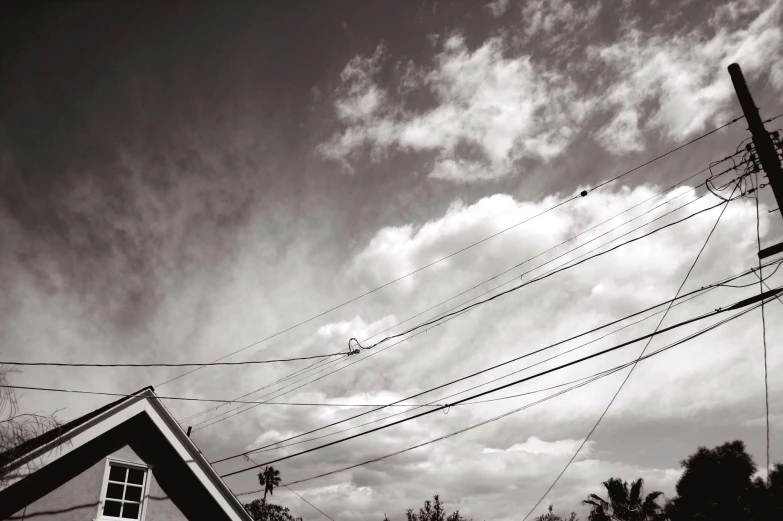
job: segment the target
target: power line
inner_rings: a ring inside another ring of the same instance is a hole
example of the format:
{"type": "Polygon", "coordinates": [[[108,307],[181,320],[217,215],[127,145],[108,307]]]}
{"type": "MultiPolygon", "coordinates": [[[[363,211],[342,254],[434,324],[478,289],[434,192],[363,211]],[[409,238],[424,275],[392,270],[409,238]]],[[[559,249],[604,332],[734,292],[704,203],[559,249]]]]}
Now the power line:
{"type": "Polygon", "coordinates": [[[286,484],[282,485],[291,492],[293,493],[303,501],[313,508],[319,512],[324,516],[332,521],[334,521],[334,519],[314,505],[292,489],[290,488],[288,484],[286,484]]]}
{"type": "MultiPolygon", "coordinates": [[[[652,352],[638,359],[595,374],[585,378],[583,382],[572,387],[558,392],[536,401],[502,414],[445,435],[404,449],[353,465],[288,483],[287,485],[298,484],[331,475],[379,461],[449,438],[498,420],[520,411],[544,402],[605,377],[641,361],[650,358],[719,327],[755,309],[760,305],[756,305],[751,308],[731,316],[686,337],[652,352]]],[[[258,489],[237,494],[238,496],[251,494],[259,492],[258,489]]]]}
{"type": "MultiPolygon", "coordinates": [[[[645,321],[665,311],[661,310],[639,320],[613,330],[601,336],[558,354],[491,380],[437,399],[426,405],[431,405],[477,388],[485,386],[554,359],[601,340],[620,331],[644,321],[645,321]]],[[[266,452],[305,443],[376,423],[417,410],[419,406],[409,410],[385,416],[381,418],[327,434],[283,445],[256,450],[258,452],[266,452]]],[[[560,387],[586,379],[586,377],[566,383],[513,395],[477,401],[467,402],[461,405],[471,405],[511,399],[560,387]]],[[[691,296],[673,305],[677,306],[704,295],[719,286],[714,286],[706,289],[702,292],[691,296]]]]}
{"type": "Polygon", "coordinates": [[[145,367],[189,367],[196,366],[200,367],[215,366],[234,366],[263,364],[327,358],[336,356],[345,355],[345,351],[336,353],[279,359],[275,359],[255,361],[227,362],[193,363],[76,363],[54,362],[30,362],[8,361],[0,361],[0,365],[31,366],[79,367],[145,367]]]}
{"type": "MultiPolygon", "coordinates": [[[[273,400],[304,387],[310,383],[319,380],[332,373],[330,372],[323,376],[309,380],[309,379],[340,364],[345,359],[341,359],[329,364],[324,365],[321,369],[303,378],[294,381],[294,382],[280,388],[262,395],[258,400],[272,396],[268,400],[273,400]]],[[[241,404],[239,407],[223,412],[194,424],[194,432],[219,422],[229,417],[233,416],[231,413],[243,407],[241,404]],[[217,418],[221,418],[214,421],[217,418]]],[[[251,409],[259,405],[249,405],[251,409]]],[[[252,392],[247,394],[254,394],[252,392]]]]}
{"type": "Polygon", "coordinates": [[[783,117],[783,113],[768,119],[764,121],[764,123],[768,123],[773,121],[781,117],[783,117]]]}
{"type": "MultiPolygon", "coordinates": [[[[602,413],[587,435],[583,440],[563,469],[538,501],[522,520],[524,521],[531,515],[557,483],[572,463],[595,431],[606,414],[629,379],[637,364],[633,364],[618,388],[602,413]]],[[[677,298],[685,285],[720,221],[728,205],[727,201],[704,242],[673,298],[677,298]]],[[[653,333],[657,332],[661,326],[671,308],[670,303],[656,327],[653,333]]],[[[652,340],[651,335],[643,348],[637,360],[641,358],[645,353],[652,340]]],[[[739,182],[737,182],[734,189],[729,197],[729,202],[739,186],[739,182]]]]}
{"type": "MultiPolygon", "coordinates": [[[[585,230],[536,255],[525,260],[441,302],[366,339],[363,342],[416,317],[487,283],[558,247],[563,245],[633,209],[659,196],[672,190],[696,176],[709,170],[709,168],[705,168],[691,175],[668,188],[585,230]]],[[[695,187],[664,202],[577,246],[513,278],[478,295],[467,301],[473,300],[515,280],[520,277],[556,260],[616,230],[625,225],[650,213],[660,207],[695,190],[695,187]]],[[[694,200],[689,202],[631,231],[632,232],[680,209],[705,196],[703,195],[694,200]]],[[[735,166],[712,176],[718,177],[738,167],[735,166]]],[[[734,156],[728,156],[714,163],[716,164],[727,160],[734,156]]]]}
{"type": "Polygon", "coordinates": [[[635,171],[673,153],[694,143],[744,118],[744,116],[740,116],[723,125],[712,130],[661,155],[628,171],[598,185],[591,190],[595,190],[601,187],[635,171]]]}
{"type": "MultiPolygon", "coordinates": [[[[348,367],[353,364],[349,364],[344,366],[312,380],[278,395],[275,397],[278,397],[289,392],[294,391],[316,381],[323,379],[340,370],[348,367]]],[[[208,427],[226,420],[232,417],[247,411],[258,406],[252,405],[246,409],[239,411],[219,419],[195,429],[194,428],[194,432],[208,427]]],[[[430,328],[422,330],[412,335],[407,339],[409,339],[420,334],[423,334],[437,326],[447,322],[457,317],[454,316],[439,324],[430,328]]],[[[389,347],[393,347],[396,343],[389,346],[383,349],[388,349],[389,347]]],[[[406,340],[402,340],[397,343],[399,343],[406,340]]],[[[236,409],[233,410],[228,412],[236,411],[236,409]]],[[[361,359],[354,363],[358,363],[361,359]]],[[[205,422],[201,422],[202,424],[205,422]]]]}
{"type": "MultiPolygon", "coordinates": [[[[416,314],[409,317],[362,341],[363,342],[368,340],[415,318],[475,289],[557,248],[574,240],[588,232],[593,230],[630,211],[653,199],[673,190],[688,181],[697,176],[710,170],[708,167],[688,176],[677,183],[657,193],[638,203],[633,205],[601,222],[576,234],[561,242],[517,264],[450,297],[416,314]]],[[[636,219],[669,202],[690,192],[688,191],[674,197],[634,218],[624,222],[620,226],[624,225],[636,219]]],[[[729,169],[713,176],[717,177],[726,173],[733,169],[729,169]]],[[[731,155],[716,162],[718,164],[731,158],[731,155]]]]}
{"type": "MultiPolygon", "coordinates": [[[[328,313],[360,299],[456,255],[476,246],[542,215],[581,197],[585,197],[589,193],[619,179],[704,138],[738,121],[745,116],[740,116],[690,141],[652,159],[640,165],[622,173],[588,190],[583,190],[580,194],[565,200],[531,217],[497,232],[445,256],[440,258],[384,284],[346,301],[329,309],[262,339],[214,360],[213,363],[260,344],[307,323],[328,313]]],[[[197,368],[160,383],[158,387],[188,375],[201,368],[197,368]]]]}
{"type": "MultiPolygon", "coordinates": [[[[674,325],[617,345],[581,358],[518,380],[496,387],[436,408],[432,408],[419,414],[384,425],[350,436],[293,454],[277,458],[259,465],[248,467],[219,476],[223,478],[245,472],[264,465],[268,465],[282,461],[344,442],[356,438],[428,415],[498,391],[563,369],[589,360],[659,334],[732,310],[753,304],[759,300],[759,295],[752,298],[737,302],[725,308],[719,308],[714,311],[683,321],[674,325]]],[[[760,297],[766,298],[783,291],[783,287],[768,292],[760,297]]]]}
{"type": "MultiPolygon", "coordinates": [[[[559,271],[561,271],[569,268],[586,261],[593,257],[588,257],[587,259],[583,259],[583,260],[577,263],[569,265],[566,265],[569,263],[565,263],[564,267],[561,267],[557,269],[554,269],[538,278],[532,280],[524,284],[528,284],[549,276],[559,271]]],[[[368,356],[372,356],[381,352],[386,349],[388,349],[399,343],[411,338],[412,337],[408,337],[407,339],[400,340],[400,341],[390,345],[384,348],[379,351],[373,353],[368,356]]],[[[361,359],[348,365],[341,368],[339,368],[318,379],[323,378],[335,372],[350,366],[359,362],[363,360],[361,359]]],[[[654,233],[659,230],[664,228],[666,227],[662,227],[652,231],[645,235],[643,235],[637,238],[626,242],[633,242],[633,240],[637,240],[653,233],[654,233]]],[[[213,425],[231,417],[232,416],[228,416],[223,418],[222,418],[204,426],[203,428],[213,425]]],[[[669,225],[666,226],[669,226],[675,224],[691,217],[696,216],[695,212],[694,214],[679,221],[674,222],[669,225]]],[[[245,412],[256,406],[250,406],[250,407],[234,414],[234,415],[239,414],[242,412],[245,412]]],[[[309,431],[300,435],[298,436],[309,434],[316,431],[309,431]]],[[[608,250],[600,253],[599,255],[606,253],[613,250],[608,250]]],[[[611,249],[615,249],[627,243],[623,243],[623,244],[617,246],[611,249]]],[[[421,333],[422,331],[417,332],[419,333],[415,333],[411,336],[415,336],[421,333]]],[[[450,319],[455,318],[456,315],[450,317],[446,320],[452,320],[450,319]]],[[[431,327],[436,327],[442,323],[438,323],[431,327]]],[[[281,441],[287,441],[294,438],[289,438],[281,441]]],[[[726,204],[724,203],[719,203],[719,205],[722,204],[726,204]]],[[[463,309],[462,313],[466,312],[463,309]]],[[[327,427],[331,426],[334,424],[326,426],[327,427]]],[[[705,209],[709,211],[709,208],[705,209]]],[[[607,325],[611,325],[613,323],[611,323],[607,325]]],[[[629,318],[631,317],[627,317],[625,318],[629,318]]],[[[437,389],[433,389],[431,390],[435,390],[437,389]]],[[[370,411],[368,412],[372,412],[374,411],[370,411]]],[[[317,429],[315,430],[319,430],[321,429],[317,429]]],[[[407,398],[410,399],[411,397],[407,398]]],[[[704,211],[706,210],[701,210],[704,211]]],[[[729,279],[732,280],[734,279],[729,279]]],[[[414,395],[417,396],[419,395],[414,395]]],[[[321,427],[324,428],[326,427],[321,427]]]]}
{"type": "MultiPolygon", "coordinates": [[[[319,364],[323,371],[331,365],[334,366],[348,356],[346,354],[342,359],[330,360],[325,363],[321,360],[306,367],[290,373],[286,376],[233,399],[234,401],[239,400],[260,391],[309,372],[312,374],[316,374],[321,371],[317,371],[319,364]]],[[[216,410],[229,404],[221,404],[201,411],[184,418],[176,420],[181,423],[216,410]]],[[[261,398],[268,396],[264,394],[261,398]]]]}
{"type": "MultiPolygon", "coordinates": [[[[425,265],[384,284],[311,317],[267,337],[217,359],[214,361],[218,361],[245,350],[283,334],[309,322],[358,300],[419,272],[438,263],[448,259],[471,248],[489,240],[497,236],[568,203],[579,198],[579,196],[574,196],[569,199],[563,201],[527,219],[508,227],[452,253],[429,263],[425,265]]],[[[200,367],[170,379],[158,385],[161,386],[188,375],[200,369],[200,367]]]]}
{"type": "MultiPolygon", "coordinates": [[[[770,472],[770,437],[769,414],[768,370],[767,355],[766,328],[766,324],[764,308],[762,300],[761,310],[762,326],[763,352],[764,370],[765,406],[766,428],[766,478],[768,486],[771,482],[769,476],[770,472]]],[[[760,228],[759,195],[760,185],[757,170],[755,173],[755,185],[756,191],[755,196],[757,243],[759,251],[761,251],[760,228]]],[[[761,263],[761,257],[759,257],[759,289],[760,293],[764,293],[764,288],[763,273],[761,263]]]]}
{"type": "MultiPolygon", "coordinates": [[[[431,404],[442,401],[477,388],[485,386],[554,359],[601,340],[613,334],[647,320],[666,311],[661,310],[629,324],[623,326],[601,336],[558,354],[502,376],[463,390],[453,394],[438,398],[438,399],[429,403],[431,404]]],[[[409,410],[385,416],[381,418],[327,434],[275,447],[269,445],[262,449],[257,449],[256,452],[266,452],[304,443],[331,436],[402,415],[411,413],[422,406],[418,406],[409,410]]],[[[505,400],[536,393],[571,384],[583,380],[583,378],[574,381],[550,387],[508,396],[464,403],[463,405],[471,405],[505,400]]],[[[673,307],[681,305],[689,301],[702,296],[719,287],[726,287],[727,285],[719,283],[705,287],[703,291],[694,295],[692,293],[682,296],[683,300],[674,304],[673,307]]],[[[742,274],[733,276],[728,279],[733,280],[755,272],[751,269],[742,274]]],[[[783,261],[774,261],[764,265],[765,267],[776,263],[778,268],[783,261]]]]}
{"type": "MultiPolygon", "coordinates": [[[[332,521],[336,521],[334,519],[314,505],[308,501],[292,489],[287,484],[283,484],[283,486],[298,497],[303,501],[316,510],[324,516],[332,521]]],[[[251,493],[265,492],[265,489],[260,489],[260,490],[252,492],[251,493]]],[[[249,491],[241,494],[242,495],[250,495],[249,491]]],[[[257,463],[254,459],[248,457],[249,460],[257,463]]],[[[237,498],[240,494],[233,493],[237,498]]]]}
{"type": "MultiPolygon", "coordinates": [[[[161,400],[199,402],[224,403],[237,403],[275,405],[302,406],[341,407],[388,407],[391,405],[383,404],[352,404],[320,402],[292,402],[250,401],[238,402],[234,400],[208,399],[189,397],[159,396],[155,397],[161,400]]],[[[53,392],[73,394],[81,394],[120,397],[131,397],[136,394],[117,393],[80,390],[27,386],[7,385],[0,385],[0,388],[53,392]]],[[[393,406],[408,407],[433,407],[438,406],[433,404],[396,404],[393,406]]]]}
{"type": "MultiPolygon", "coordinates": [[[[595,255],[589,257],[578,262],[520,284],[486,299],[471,304],[452,313],[448,313],[429,321],[413,327],[403,332],[394,335],[388,336],[368,347],[363,347],[356,341],[361,349],[370,349],[388,340],[400,337],[410,333],[418,329],[432,324],[455,313],[467,311],[478,306],[488,303],[507,294],[518,290],[534,282],[539,281],[583,263],[596,257],[602,256],[628,244],[642,239],[669,227],[673,226],[700,214],[726,204],[724,201],[696,212],[680,220],[665,225],[639,237],[627,241],[595,255]]],[[[690,204],[696,200],[686,203],[690,204]]]]}
{"type": "MultiPolygon", "coordinates": [[[[533,283],[539,281],[583,263],[593,258],[606,254],[632,242],[639,240],[666,228],[680,223],[697,215],[715,208],[725,203],[720,201],[720,203],[694,213],[680,220],[661,227],[639,237],[632,239],[607,250],[586,258],[578,262],[570,264],[574,259],[562,264],[557,268],[537,277],[498,294],[460,309],[457,308],[463,304],[450,308],[450,310],[458,310],[447,313],[445,312],[439,315],[434,319],[414,327],[405,332],[385,338],[372,346],[361,349],[368,350],[387,340],[399,337],[432,324],[433,326],[422,331],[426,331],[456,317],[471,310],[476,307],[533,283]]],[[[704,194],[698,198],[683,205],[663,215],[612,240],[611,242],[618,239],[667,216],[692,203],[704,197],[704,194]]],[[[198,430],[214,425],[229,418],[250,410],[256,406],[251,406],[239,411],[240,407],[236,408],[224,414],[228,414],[228,416],[218,419],[199,428],[198,430]],[[233,414],[229,414],[234,411],[238,411],[233,414]]],[[[313,381],[316,381],[364,360],[403,341],[401,340],[382,349],[356,361],[339,368],[313,381]]],[[[587,242],[526,272],[523,275],[547,264],[587,244],[587,242]]],[[[483,293],[486,294],[502,286],[514,281],[517,277],[513,279],[503,283],[483,293]]],[[[597,250],[606,245],[606,244],[594,249],[587,253],[597,250]]],[[[475,297],[467,301],[476,299],[475,297]]],[[[353,338],[353,342],[357,341],[353,338]]],[[[301,387],[308,384],[303,384],[301,387]]]]}
{"type": "MultiPolygon", "coordinates": [[[[666,301],[613,321],[603,324],[592,329],[572,336],[525,354],[475,372],[465,376],[401,399],[391,403],[395,404],[410,400],[485,373],[558,346],[581,337],[588,335],[621,322],[652,310],[668,303],[666,301]]],[[[210,462],[214,464],[256,452],[262,449],[301,437],[351,420],[380,410],[384,407],[361,413],[303,433],[239,454],[210,462]]],[[[693,291],[681,297],[682,298],[708,290],[710,286],[693,291]]],[[[423,333],[419,332],[414,335],[423,333]]]]}
{"type": "MultiPolygon", "coordinates": [[[[433,306],[415,314],[361,341],[362,343],[374,337],[415,318],[435,308],[477,288],[515,269],[520,266],[553,250],[616,218],[659,196],[672,190],[700,174],[711,170],[712,167],[745,152],[738,152],[734,154],[713,162],[710,166],[688,176],[677,183],[630,207],[599,223],[576,234],[554,246],[547,249],[501,272],[480,283],[475,285],[452,296],[445,300],[438,303],[433,306]]],[[[617,226],[568,251],[564,254],[551,259],[518,276],[521,276],[531,272],[561,257],[566,254],[574,251],[621,227],[682,196],[696,189],[694,188],[676,196],[617,226]]],[[[516,275],[513,279],[490,289],[470,299],[463,304],[475,299],[483,295],[491,292],[495,289],[515,280],[516,280],[516,275]]],[[[735,166],[716,174],[712,174],[712,178],[716,178],[723,175],[736,168],[736,164],[735,166]]],[[[183,421],[217,409],[219,407],[215,407],[196,414],[184,419],[183,421]]],[[[235,414],[230,414],[242,407],[239,407],[225,413],[231,417],[251,409],[247,408],[235,414]]],[[[265,386],[261,388],[238,397],[241,398],[269,386],[265,386]]],[[[348,367],[354,364],[349,364],[335,370],[331,374],[348,367]]],[[[374,355],[370,355],[359,359],[356,363],[374,355]]],[[[455,306],[446,311],[455,309],[460,306],[455,306]]],[[[218,423],[223,420],[219,420],[211,424],[218,423]]],[[[646,224],[649,224],[655,221],[651,221],[646,224]]],[[[672,212],[678,210],[682,206],[672,212]]]]}

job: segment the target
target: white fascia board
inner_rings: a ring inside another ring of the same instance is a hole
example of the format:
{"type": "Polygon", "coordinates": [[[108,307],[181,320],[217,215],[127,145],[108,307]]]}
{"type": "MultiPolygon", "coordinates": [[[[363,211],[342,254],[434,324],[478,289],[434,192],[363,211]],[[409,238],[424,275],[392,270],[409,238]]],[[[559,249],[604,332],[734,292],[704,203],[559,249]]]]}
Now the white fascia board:
{"type": "Polygon", "coordinates": [[[42,458],[41,467],[50,463],[88,443],[92,440],[129,420],[139,414],[146,413],[213,498],[232,520],[247,521],[251,519],[240,502],[223,481],[152,391],[145,391],[76,428],[54,441],[26,455],[11,465],[18,466],[32,459],[42,458]]]}

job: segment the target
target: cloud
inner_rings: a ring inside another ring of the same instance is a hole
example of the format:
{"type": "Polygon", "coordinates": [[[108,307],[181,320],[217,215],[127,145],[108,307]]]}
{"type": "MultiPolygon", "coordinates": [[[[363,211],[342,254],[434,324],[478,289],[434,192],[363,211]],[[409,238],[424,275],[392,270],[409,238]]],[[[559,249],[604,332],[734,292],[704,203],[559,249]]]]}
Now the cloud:
{"type": "Polygon", "coordinates": [[[593,24],[602,7],[600,2],[570,2],[566,0],[534,0],[525,3],[521,12],[522,42],[529,45],[534,37],[556,54],[560,54],[572,47],[567,42],[573,43],[573,36],[593,24]]]}
{"type": "Polygon", "coordinates": [[[504,14],[508,8],[511,0],[494,0],[485,6],[492,12],[493,16],[498,17],[504,14]]]}
{"type": "Polygon", "coordinates": [[[342,321],[333,323],[329,323],[319,327],[317,331],[318,335],[325,339],[343,338],[347,335],[357,335],[357,338],[363,338],[367,336],[372,335],[393,325],[397,320],[392,314],[369,324],[367,324],[359,315],[350,321],[342,321]]]}
{"type": "Polygon", "coordinates": [[[414,111],[391,99],[387,91],[374,82],[367,82],[363,73],[358,81],[350,74],[341,90],[357,94],[339,95],[336,103],[338,119],[348,127],[318,148],[324,157],[348,162],[368,146],[376,158],[384,157],[383,152],[391,148],[404,151],[437,153],[430,172],[430,177],[457,182],[497,179],[511,174],[515,163],[526,156],[545,160],[560,154],[571,138],[573,125],[582,120],[586,107],[574,100],[575,88],[565,77],[553,72],[537,71],[528,57],[507,58],[503,54],[504,46],[502,37],[492,38],[474,51],[470,51],[463,36],[456,34],[446,39],[434,59],[435,66],[423,76],[422,85],[437,101],[432,109],[414,111]],[[361,111],[358,106],[371,106],[372,110],[361,111]],[[384,106],[377,105],[376,100],[387,100],[384,106]],[[354,107],[347,111],[344,106],[354,107]]]}
{"type": "Polygon", "coordinates": [[[381,44],[376,49],[375,53],[369,58],[358,56],[354,57],[345,67],[340,75],[341,80],[346,87],[345,91],[338,98],[335,105],[339,118],[344,121],[353,122],[364,120],[373,115],[385,102],[385,93],[373,83],[373,77],[380,69],[381,62],[386,51],[385,45],[381,44]]]}
{"type": "MultiPolygon", "coordinates": [[[[575,440],[567,439],[550,442],[540,439],[534,436],[530,436],[526,442],[514,444],[505,451],[510,452],[516,452],[520,451],[532,454],[541,454],[553,456],[564,455],[570,455],[574,453],[585,440],[575,440]]],[[[587,442],[582,450],[581,455],[588,455],[594,442],[587,442]]],[[[485,448],[484,453],[499,452],[499,449],[495,449],[485,448]]]]}
{"type": "Polygon", "coordinates": [[[739,60],[750,80],[769,70],[769,80],[774,89],[783,90],[783,36],[780,0],[770,4],[746,0],[721,5],[707,22],[675,32],[665,31],[665,23],[643,29],[641,19],[618,15],[619,36],[614,42],[587,43],[603,6],[599,2],[584,6],[564,1],[527,3],[521,13],[518,27],[508,28],[472,49],[458,32],[442,39],[428,67],[417,67],[408,59],[392,84],[379,79],[386,48],[381,44],[370,58],[354,57],[344,69],[334,105],[340,129],[317,148],[322,157],[341,162],[348,171],[368,152],[371,162],[386,160],[390,153],[429,153],[428,176],[456,183],[488,182],[517,174],[524,161],[548,162],[564,154],[588,130],[599,145],[614,155],[644,151],[651,134],[675,143],[729,119],[733,91],[725,66],[739,60]],[[409,92],[424,92],[433,102],[424,105],[407,102],[409,92]],[[540,58],[535,50],[542,46],[550,51],[540,58]]]}
{"type": "Polygon", "coordinates": [[[642,150],[644,131],[653,130],[673,141],[680,141],[713,125],[725,123],[737,111],[728,109],[735,94],[725,67],[739,61],[747,78],[752,79],[771,69],[771,82],[776,89],[781,87],[777,74],[783,64],[783,31],[780,24],[781,2],[737,1],[721,6],[708,22],[713,35],[707,36],[707,28],[699,27],[683,34],[664,35],[638,29],[638,20],[629,21],[623,28],[619,40],[607,46],[597,46],[587,50],[594,62],[608,66],[613,79],[601,106],[612,113],[608,125],[597,133],[598,142],[611,152],[618,154],[642,150]],[[739,20],[745,21],[750,16],[748,23],[738,24],[739,20]]]}

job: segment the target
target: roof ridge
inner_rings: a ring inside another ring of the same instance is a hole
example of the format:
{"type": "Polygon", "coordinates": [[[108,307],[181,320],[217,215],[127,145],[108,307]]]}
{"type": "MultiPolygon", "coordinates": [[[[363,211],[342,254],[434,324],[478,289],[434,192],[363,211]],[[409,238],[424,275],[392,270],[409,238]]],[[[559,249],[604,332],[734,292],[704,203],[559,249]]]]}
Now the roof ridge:
{"type": "Polygon", "coordinates": [[[148,390],[154,394],[154,390],[153,386],[147,386],[135,392],[105,405],[72,420],[64,424],[49,430],[41,434],[5,451],[0,454],[0,469],[38,448],[54,440],[79,426],[113,408],[123,402],[148,390]]]}

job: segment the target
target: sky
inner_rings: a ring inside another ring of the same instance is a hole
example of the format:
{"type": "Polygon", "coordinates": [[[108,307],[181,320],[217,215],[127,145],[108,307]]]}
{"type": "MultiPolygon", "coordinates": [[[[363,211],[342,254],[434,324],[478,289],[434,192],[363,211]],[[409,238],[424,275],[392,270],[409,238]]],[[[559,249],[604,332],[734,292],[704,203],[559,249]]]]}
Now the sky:
{"type": "MultiPolygon", "coordinates": [[[[237,351],[226,362],[331,354],[347,349],[349,339],[400,332],[504,282],[524,281],[603,244],[616,244],[721,202],[703,188],[708,171],[659,196],[655,195],[734,152],[748,135],[744,119],[571,202],[567,200],[742,115],[726,67],[739,62],[764,119],[783,113],[783,1],[628,1],[330,2],[8,3],[0,16],[0,361],[172,363],[208,362],[237,351]],[[557,208],[389,285],[394,280],[562,203],[557,208]],[[662,217],[612,243],[613,238],[662,217]]],[[[393,341],[349,359],[328,361],[245,399],[355,404],[355,408],[264,404],[228,418],[228,406],[182,422],[209,460],[220,459],[366,411],[360,404],[393,402],[673,298],[721,212],[715,209],[521,289],[385,350],[393,341]]],[[[609,478],[645,479],[646,489],[673,495],[682,460],[699,447],[742,438],[761,469],[765,460],[764,355],[760,311],[754,312],[639,364],[582,452],[535,512],[588,512],[579,502],[609,478]]],[[[297,493],[337,520],[400,519],[437,493],[451,510],[478,520],[519,520],[536,504],[582,442],[627,374],[627,370],[464,433],[375,463],[291,486],[297,493]]],[[[540,392],[483,404],[462,405],[276,464],[285,482],[296,481],[402,450],[524,406],[549,393],[542,390],[636,359],[644,345],[637,344],[488,396],[540,392]]],[[[167,383],[184,369],[26,367],[10,376],[13,384],[126,394],[151,384],[160,395],[234,400],[308,366],[312,361],[206,368],[167,383]]],[[[756,200],[745,198],[730,202],[684,287],[686,293],[757,264],[756,200]]],[[[780,301],[765,305],[772,461],[783,461],[783,400],[780,301]]],[[[65,422],[110,401],[112,397],[23,391],[19,403],[24,410],[52,412],[65,422]]],[[[518,378],[652,332],[659,315],[567,354],[577,341],[550,350],[563,356],[516,374],[518,378]]],[[[664,327],[758,293],[755,285],[744,289],[723,287],[671,309],[664,327]]],[[[425,404],[526,367],[547,357],[542,353],[411,401],[425,404]]],[[[769,188],[761,191],[759,226],[763,247],[783,240],[779,211],[769,188]]],[[[307,521],[324,517],[283,487],[273,499],[307,521]]],[[[718,320],[711,319],[655,337],[652,351],[718,320]]],[[[252,456],[259,464],[339,437],[335,436],[252,456]]],[[[226,478],[236,494],[258,488],[254,470],[226,478]]],[[[165,402],[180,420],[210,408],[210,404],[165,402]]],[[[344,428],[405,410],[392,407],[339,426],[344,428]]],[[[222,474],[252,465],[241,458],[215,465],[222,474]]]]}

